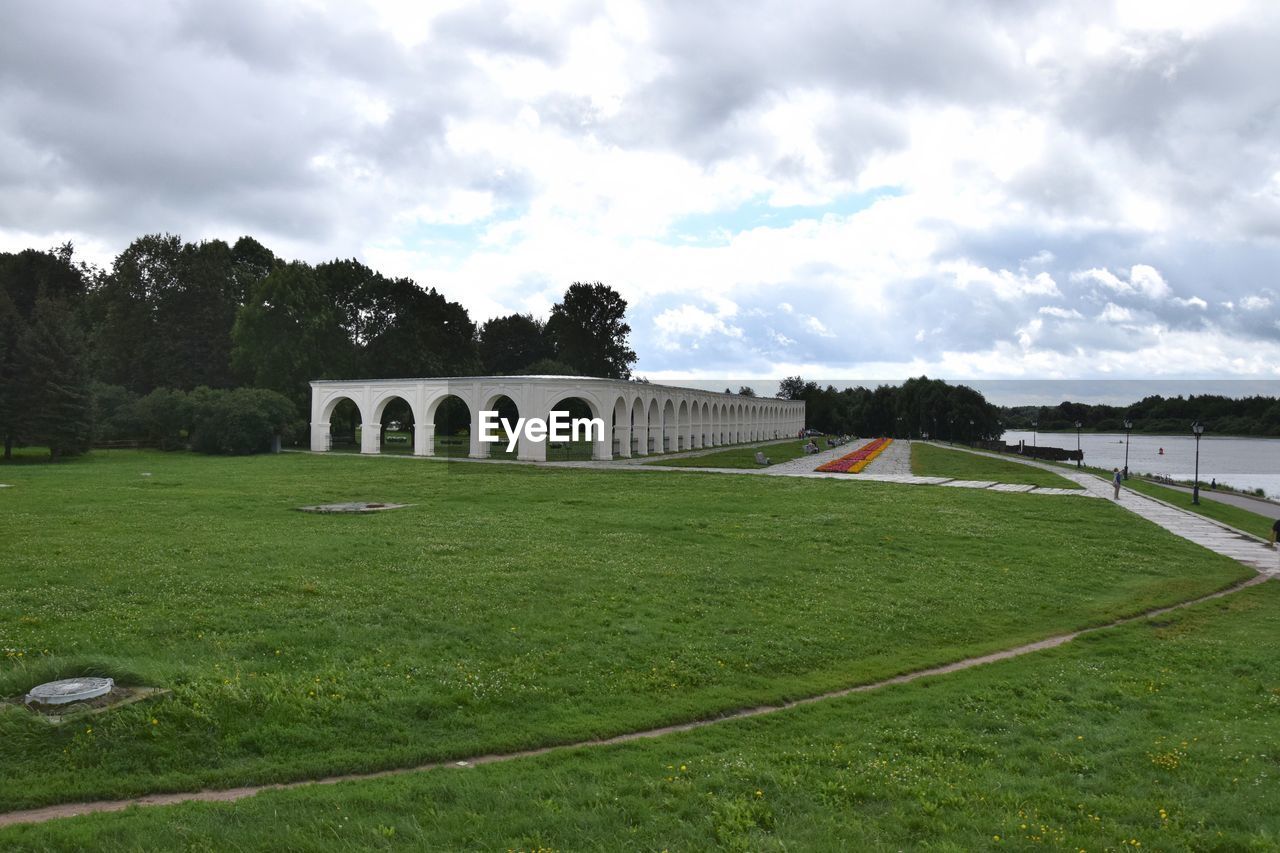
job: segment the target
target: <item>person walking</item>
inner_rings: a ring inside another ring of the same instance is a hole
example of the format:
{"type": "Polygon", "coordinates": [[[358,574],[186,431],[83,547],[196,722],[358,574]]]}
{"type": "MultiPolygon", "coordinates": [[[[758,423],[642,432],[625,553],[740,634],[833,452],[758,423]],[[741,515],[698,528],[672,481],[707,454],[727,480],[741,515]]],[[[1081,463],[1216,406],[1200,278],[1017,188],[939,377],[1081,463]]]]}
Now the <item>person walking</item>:
{"type": "Polygon", "coordinates": [[[1280,518],[1277,518],[1273,524],[1271,529],[1268,546],[1269,547],[1274,549],[1276,546],[1277,539],[1280,534],[1280,518]]]}
{"type": "Polygon", "coordinates": [[[1113,468],[1113,479],[1114,499],[1119,501],[1122,479],[1122,474],[1118,468],[1113,468]]]}

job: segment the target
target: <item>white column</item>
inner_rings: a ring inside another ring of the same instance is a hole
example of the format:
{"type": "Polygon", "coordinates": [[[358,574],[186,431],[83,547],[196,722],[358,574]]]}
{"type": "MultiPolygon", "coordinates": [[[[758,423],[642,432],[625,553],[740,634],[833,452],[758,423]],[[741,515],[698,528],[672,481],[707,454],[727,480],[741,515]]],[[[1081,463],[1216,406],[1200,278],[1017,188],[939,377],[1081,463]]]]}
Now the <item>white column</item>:
{"type": "Polygon", "coordinates": [[[311,425],[311,430],[310,447],[313,452],[325,452],[330,450],[330,424],[326,422],[324,423],[313,423],[311,425]]]}
{"type": "Polygon", "coordinates": [[[648,433],[646,425],[638,422],[631,429],[635,445],[633,452],[633,456],[645,456],[648,452],[648,433]]]}
{"type": "Polygon", "coordinates": [[[601,436],[593,441],[592,455],[592,459],[596,461],[610,461],[613,459],[612,444],[613,439],[606,428],[601,436]]]}
{"type": "Polygon", "coordinates": [[[630,458],[631,454],[631,430],[629,426],[618,425],[614,427],[614,438],[617,442],[618,447],[618,451],[617,455],[621,458],[630,458]]]}
{"type": "Polygon", "coordinates": [[[415,424],[414,436],[414,455],[419,456],[434,456],[435,427],[434,423],[424,425],[420,424],[415,424]]]}
{"type": "Polygon", "coordinates": [[[479,406],[471,400],[464,398],[470,413],[469,438],[469,457],[479,459],[488,458],[491,445],[480,441],[480,429],[479,406]]]}
{"type": "Polygon", "coordinates": [[[540,441],[532,441],[522,432],[518,440],[517,449],[517,459],[522,461],[539,462],[545,462],[548,443],[546,440],[540,441]]]}
{"type": "Polygon", "coordinates": [[[362,423],[361,454],[376,454],[380,453],[381,436],[382,427],[380,423],[362,423]]]}

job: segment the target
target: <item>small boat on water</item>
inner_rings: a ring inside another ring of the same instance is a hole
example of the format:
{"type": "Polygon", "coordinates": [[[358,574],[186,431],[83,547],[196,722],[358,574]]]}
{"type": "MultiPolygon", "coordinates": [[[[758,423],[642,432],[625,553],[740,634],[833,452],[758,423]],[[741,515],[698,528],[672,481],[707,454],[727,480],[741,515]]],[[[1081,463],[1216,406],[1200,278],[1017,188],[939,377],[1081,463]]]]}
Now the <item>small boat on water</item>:
{"type": "Polygon", "coordinates": [[[1158,455],[1164,455],[1164,450],[1161,446],[1158,451],[1158,455]]]}

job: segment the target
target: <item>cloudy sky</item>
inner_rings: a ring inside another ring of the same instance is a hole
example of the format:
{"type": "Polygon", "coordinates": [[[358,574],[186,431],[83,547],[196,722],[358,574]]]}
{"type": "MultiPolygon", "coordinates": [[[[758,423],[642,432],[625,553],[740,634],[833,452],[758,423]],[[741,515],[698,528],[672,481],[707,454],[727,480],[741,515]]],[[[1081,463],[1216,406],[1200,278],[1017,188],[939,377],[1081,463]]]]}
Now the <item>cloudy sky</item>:
{"type": "Polygon", "coordinates": [[[1021,3],[864,2],[528,3],[51,2],[7,4],[0,36],[0,249],[45,248],[71,238],[82,255],[105,265],[138,234],[169,231],[194,240],[251,234],[290,259],[358,258],[388,274],[407,275],[464,303],[477,320],[514,311],[544,315],[572,280],[605,280],[628,298],[639,373],[655,378],[825,376],[1280,378],[1280,5],[1271,2],[1021,3]]]}

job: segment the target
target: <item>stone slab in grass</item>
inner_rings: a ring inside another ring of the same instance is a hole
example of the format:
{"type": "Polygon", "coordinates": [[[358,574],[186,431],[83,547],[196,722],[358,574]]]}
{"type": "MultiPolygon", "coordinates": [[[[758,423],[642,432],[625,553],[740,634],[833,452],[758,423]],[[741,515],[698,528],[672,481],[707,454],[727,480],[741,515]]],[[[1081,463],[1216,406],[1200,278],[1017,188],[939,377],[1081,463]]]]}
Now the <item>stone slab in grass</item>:
{"type": "Polygon", "coordinates": [[[986,489],[996,485],[996,481],[959,480],[953,480],[940,484],[944,486],[964,488],[982,489],[986,489]]]}
{"type": "Polygon", "coordinates": [[[24,697],[0,702],[0,707],[12,707],[26,710],[45,722],[56,725],[68,720],[99,714],[151,698],[169,693],[169,689],[144,686],[131,686],[115,684],[108,693],[91,699],[65,704],[54,704],[48,705],[37,702],[27,702],[24,697]]]}
{"type": "Polygon", "coordinates": [[[991,487],[991,491],[1012,492],[1028,492],[1036,488],[1031,484],[1020,484],[998,483],[991,487]]]}
{"type": "Polygon", "coordinates": [[[404,508],[413,505],[376,502],[357,502],[338,503],[298,507],[297,509],[304,512],[327,514],[362,513],[375,512],[404,508]]]}

